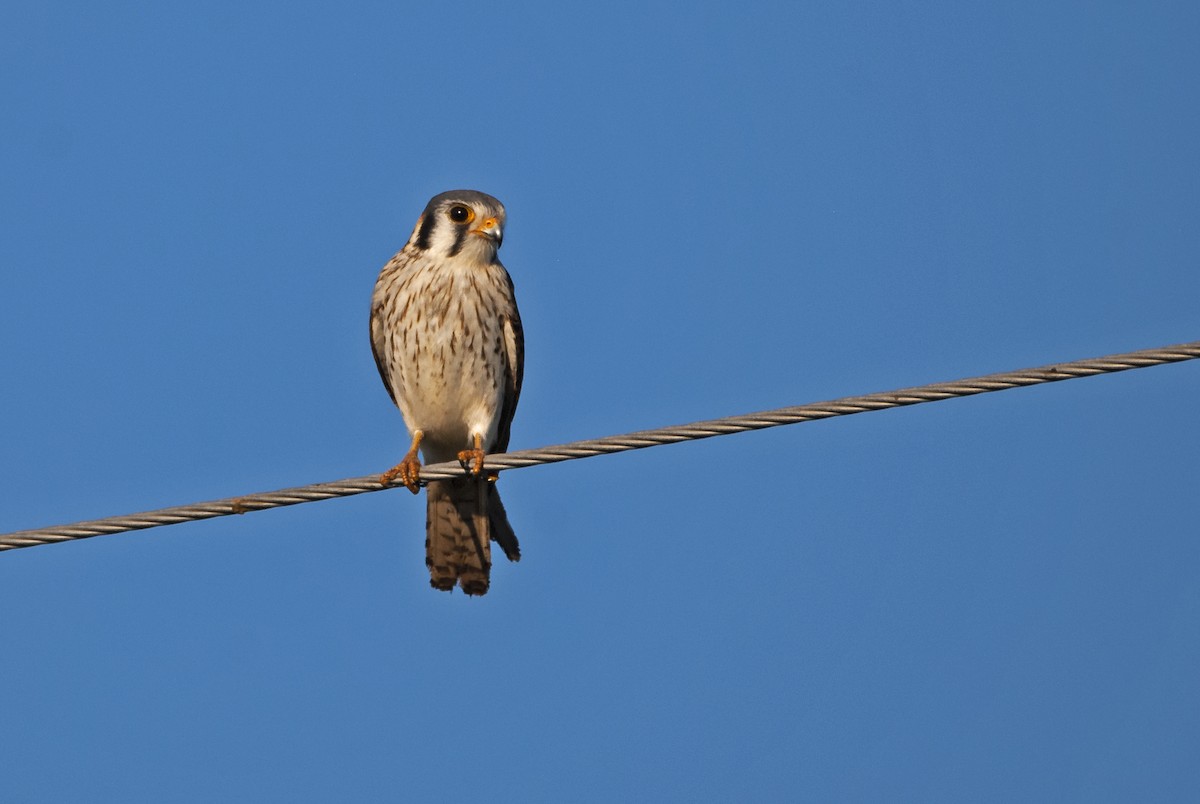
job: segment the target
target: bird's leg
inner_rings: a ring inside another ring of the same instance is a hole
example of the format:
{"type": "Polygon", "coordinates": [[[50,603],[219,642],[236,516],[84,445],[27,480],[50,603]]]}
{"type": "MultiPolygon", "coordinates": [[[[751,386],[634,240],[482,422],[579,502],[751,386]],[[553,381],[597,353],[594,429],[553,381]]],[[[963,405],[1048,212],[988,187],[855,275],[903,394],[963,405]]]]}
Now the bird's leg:
{"type": "Polygon", "coordinates": [[[388,486],[397,478],[415,495],[419,490],[420,461],[418,457],[418,449],[423,437],[423,431],[417,429],[413,434],[412,446],[401,462],[380,476],[381,485],[388,486]]]}
{"type": "Polygon", "coordinates": [[[485,458],[485,454],[482,448],[482,436],[478,433],[473,434],[474,449],[463,450],[458,453],[458,460],[466,472],[476,477],[482,476],[485,458]]]}

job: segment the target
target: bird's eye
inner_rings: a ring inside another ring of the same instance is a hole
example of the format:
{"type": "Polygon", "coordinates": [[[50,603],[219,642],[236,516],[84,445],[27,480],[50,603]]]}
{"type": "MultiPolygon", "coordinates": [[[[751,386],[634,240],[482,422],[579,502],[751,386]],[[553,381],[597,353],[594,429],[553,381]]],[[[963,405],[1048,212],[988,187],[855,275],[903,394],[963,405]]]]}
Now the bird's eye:
{"type": "Polygon", "coordinates": [[[459,204],[451,207],[448,211],[448,215],[451,220],[456,223],[468,223],[474,219],[475,215],[473,211],[467,206],[459,204]]]}

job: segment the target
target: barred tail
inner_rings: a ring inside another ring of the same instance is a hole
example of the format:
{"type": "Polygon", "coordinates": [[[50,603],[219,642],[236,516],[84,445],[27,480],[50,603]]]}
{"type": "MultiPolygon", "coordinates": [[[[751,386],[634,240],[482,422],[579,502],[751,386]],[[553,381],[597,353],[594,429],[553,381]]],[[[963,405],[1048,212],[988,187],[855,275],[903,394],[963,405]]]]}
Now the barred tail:
{"type": "Polygon", "coordinates": [[[485,478],[472,478],[430,481],[427,487],[427,519],[426,562],[430,570],[432,587],[448,591],[459,585],[467,595],[484,595],[489,589],[491,560],[490,541],[494,538],[511,561],[520,559],[519,546],[495,487],[485,478]]]}

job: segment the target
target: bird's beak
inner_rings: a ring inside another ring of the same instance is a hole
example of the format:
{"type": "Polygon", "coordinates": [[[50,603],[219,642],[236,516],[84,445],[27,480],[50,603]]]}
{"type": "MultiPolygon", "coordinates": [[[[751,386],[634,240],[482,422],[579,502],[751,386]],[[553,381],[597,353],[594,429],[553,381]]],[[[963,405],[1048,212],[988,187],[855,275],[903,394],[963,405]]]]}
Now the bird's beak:
{"type": "Polygon", "coordinates": [[[501,245],[503,237],[502,227],[498,219],[494,217],[489,217],[477,228],[471,231],[475,234],[493,241],[498,248],[501,245]]]}

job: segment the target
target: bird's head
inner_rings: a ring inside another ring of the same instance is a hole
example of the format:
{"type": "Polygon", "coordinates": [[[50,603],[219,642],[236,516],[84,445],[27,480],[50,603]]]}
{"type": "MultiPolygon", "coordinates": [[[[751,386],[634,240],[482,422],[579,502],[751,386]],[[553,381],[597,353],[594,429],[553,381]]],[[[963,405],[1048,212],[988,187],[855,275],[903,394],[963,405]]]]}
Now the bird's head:
{"type": "Polygon", "coordinates": [[[430,200],[415,227],[409,241],[409,247],[440,257],[461,257],[484,263],[496,262],[496,253],[502,242],[506,214],[503,205],[492,196],[472,190],[456,190],[439,194],[430,200]]]}

